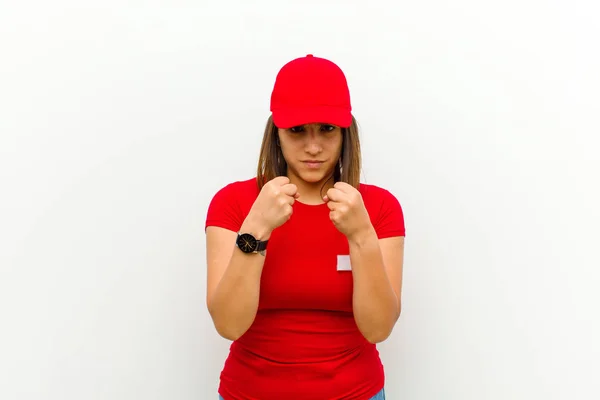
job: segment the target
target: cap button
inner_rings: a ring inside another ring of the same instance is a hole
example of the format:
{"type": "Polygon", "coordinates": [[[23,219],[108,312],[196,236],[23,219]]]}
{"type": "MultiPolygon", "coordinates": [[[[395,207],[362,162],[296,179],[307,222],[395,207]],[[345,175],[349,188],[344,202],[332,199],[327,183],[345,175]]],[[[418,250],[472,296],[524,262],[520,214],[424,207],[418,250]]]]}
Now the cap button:
{"type": "Polygon", "coordinates": [[[313,55],[314,54],[308,54],[307,57],[311,57],[312,59],[313,55]]]}

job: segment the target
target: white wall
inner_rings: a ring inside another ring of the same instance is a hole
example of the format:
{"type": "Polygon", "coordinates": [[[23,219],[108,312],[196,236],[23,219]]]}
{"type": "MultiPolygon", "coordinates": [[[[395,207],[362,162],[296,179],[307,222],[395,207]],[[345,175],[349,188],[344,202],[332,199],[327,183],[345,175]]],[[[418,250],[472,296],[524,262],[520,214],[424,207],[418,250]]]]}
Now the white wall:
{"type": "Polygon", "coordinates": [[[598,3],[591,1],[365,1],[285,2],[281,1],[91,2],[60,0],[54,2],[5,0],[0,3],[0,399],[5,400],[54,399],[58,400],[213,399],[228,344],[215,333],[205,306],[204,216],[213,192],[230,181],[250,177],[254,171],[275,73],[287,60],[310,53],[335,60],[347,73],[364,146],[364,181],[392,189],[404,206],[407,228],[403,316],[391,338],[380,346],[388,374],[389,399],[444,400],[600,399],[600,270],[599,99],[598,3]]]}

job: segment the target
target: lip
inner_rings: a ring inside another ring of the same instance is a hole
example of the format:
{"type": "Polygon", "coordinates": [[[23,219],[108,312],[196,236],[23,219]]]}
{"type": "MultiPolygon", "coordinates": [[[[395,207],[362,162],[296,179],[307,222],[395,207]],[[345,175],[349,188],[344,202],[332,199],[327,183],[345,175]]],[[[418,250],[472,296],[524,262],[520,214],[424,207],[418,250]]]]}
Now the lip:
{"type": "Polygon", "coordinates": [[[309,168],[319,168],[324,162],[325,161],[315,160],[302,160],[303,164],[309,168]]]}

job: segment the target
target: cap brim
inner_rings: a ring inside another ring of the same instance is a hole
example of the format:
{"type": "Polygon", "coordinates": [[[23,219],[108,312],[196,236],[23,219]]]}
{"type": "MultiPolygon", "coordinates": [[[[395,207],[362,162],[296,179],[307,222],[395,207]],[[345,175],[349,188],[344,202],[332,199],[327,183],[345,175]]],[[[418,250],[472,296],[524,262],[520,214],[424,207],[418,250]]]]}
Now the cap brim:
{"type": "Polygon", "coordinates": [[[345,128],[349,127],[352,122],[352,115],[350,110],[346,108],[332,107],[314,107],[303,109],[283,109],[273,110],[273,121],[276,127],[285,129],[297,126],[313,123],[330,124],[345,128]]]}

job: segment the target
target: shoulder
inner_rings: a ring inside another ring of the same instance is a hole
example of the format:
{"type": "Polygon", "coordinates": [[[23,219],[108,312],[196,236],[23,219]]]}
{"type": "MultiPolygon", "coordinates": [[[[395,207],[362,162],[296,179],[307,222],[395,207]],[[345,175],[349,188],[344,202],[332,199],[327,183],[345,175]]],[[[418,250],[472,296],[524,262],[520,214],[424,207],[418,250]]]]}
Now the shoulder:
{"type": "Polygon", "coordinates": [[[375,185],[371,184],[360,183],[359,190],[364,201],[371,203],[392,202],[399,203],[398,198],[390,191],[380,186],[375,185]]]}
{"type": "Polygon", "coordinates": [[[226,184],[215,190],[208,206],[205,227],[211,226],[217,226],[233,230],[238,230],[259,193],[256,177],[248,179],[235,181],[226,184]]]}
{"type": "Polygon", "coordinates": [[[377,185],[361,183],[359,188],[365,207],[380,238],[392,236],[405,236],[404,212],[399,200],[391,191],[377,185]]]}
{"type": "Polygon", "coordinates": [[[227,196],[232,196],[236,198],[239,196],[246,197],[256,195],[258,195],[259,189],[258,191],[257,181],[256,177],[247,179],[230,182],[217,189],[214,195],[212,200],[214,201],[220,197],[227,196]]]}

